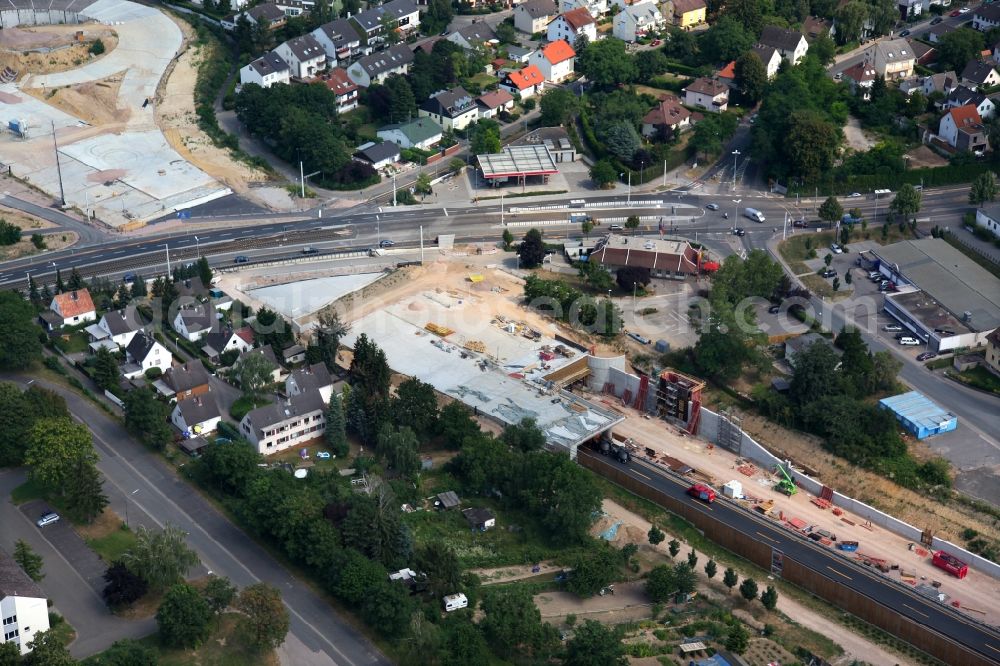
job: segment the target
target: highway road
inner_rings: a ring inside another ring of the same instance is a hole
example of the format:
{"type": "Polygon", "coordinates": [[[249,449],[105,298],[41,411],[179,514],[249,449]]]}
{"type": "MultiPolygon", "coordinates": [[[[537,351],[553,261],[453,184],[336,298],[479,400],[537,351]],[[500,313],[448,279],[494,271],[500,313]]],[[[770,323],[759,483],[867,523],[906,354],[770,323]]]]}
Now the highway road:
{"type": "MultiPolygon", "coordinates": [[[[763,541],[798,563],[887,607],[929,629],[949,637],[991,661],[1000,663],[1000,632],[974,621],[948,606],[923,597],[913,591],[866,568],[829,549],[779,527],[775,524],[723,499],[708,505],[685,495],[690,482],[671,475],[657,467],[637,458],[624,465],[610,457],[601,459],[620,469],[637,481],[693,506],[753,541],[763,541]]],[[[579,456],[598,455],[593,451],[581,450],[579,456]]]]}

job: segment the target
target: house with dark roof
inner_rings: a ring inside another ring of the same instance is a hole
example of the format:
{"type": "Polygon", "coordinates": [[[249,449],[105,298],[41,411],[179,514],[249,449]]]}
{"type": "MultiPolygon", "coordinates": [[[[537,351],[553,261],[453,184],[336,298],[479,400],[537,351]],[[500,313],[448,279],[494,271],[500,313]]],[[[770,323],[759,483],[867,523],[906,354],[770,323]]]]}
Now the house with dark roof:
{"type": "Polygon", "coordinates": [[[803,34],[797,31],[780,28],[776,26],[765,26],[762,31],[759,43],[763,45],[775,48],[783,58],[793,65],[798,64],[805,55],[808,49],[808,43],[803,34]]]}
{"type": "Polygon", "coordinates": [[[497,38],[496,34],[492,28],[484,21],[480,21],[465,26],[453,32],[447,36],[447,40],[459,45],[463,48],[469,50],[474,50],[482,48],[497,38]]]}
{"type": "Polygon", "coordinates": [[[642,135],[648,138],[658,136],[667,139],[679,133],[685,128],[689,127],[691,123],[691,112],[684,107],[678,97],[671,95],[667,95],[649,112],[642,119],[642,135]]]}
{"type": "Polygon", "coordinates": [[[373,168],[377,170],[398,162],[400,158],[400,147],[392,141],[384,141],[380,143],[369,142],[359,146],[353,157],[355,160],[369,164],[373,168]]]}
{"type": "Polygon", "coordinates": [[[171,414],[171,422],[185,437],[193,437],[202,436],[215,431],[222,418],[221,413],[214,396],[207,394],[202,396],[195,396],[180,400],[175,405],[171,414]]]}
{"type": "Polygon", "coordinates": [[[609,269],[638,266],[649,269],[652,276],[658,277],[682,279],[688,276],[697,275],[699,271],[699,263],[698,252],[685,240],[665,240],[612,234],[598,241],[588,260],[597,263],[609,269]]]}
{"type": "Polygon", "coordinates": [[[420,23],[418,7],[410,0],[392,0],[384,4],[370,8],[353,16],[349,19],[356,27],[365,44],[372,45],[381,43],[385,40],[383,36],[386,29],[397,31],[403,37],[418,28],[420,23]]]}
{"type": "Polygon", "coordinates": [[[339,18],[319,26],[310,33],[323,47],[330,65],[340,62],[348,61],[361,54],[361,39],[352,22],[345,18],[339,18]]]}
{"type": "Polygon", "coordinates": [[[704,0],[673,0],[672,19],[673,24],[685,30],[689,30],[701,24],[705,23],[706,19],[707,6],[704,0]]]}
{"type": "Polygon", "coordinates": [[[763,64],[768,78],[772,80],[777,74],[782,61],[782,57],[777,49],[771,46],[761,44],[757,44],[751,49],[759,58],[763,64]]]}
{"type": "Polygon", "coordinates": [[[346,70],[337,66],[328,72],[320,75],[319,79],[334,95],[338,113],[345,113],[358,107],[359,101],[359,88],[350,78],[346,70]]]}
{"type": "Polygon", "coordinates": [[[933,44],[939,43],[942,37],[947,34],[953,32],[958,29],[956,26],[943,22],[931,27],[924,33],[926,39],[933,44]]]}
{"type": "Polygon", "coordinates": [[[276,53],[272,51],[261,56],[240,69],[240,85],[255,84],[267,88],[277,84],[288,84],[290,80],[291,70],[288,64],[276,53]]]}
{"type": "Polygon", "coordinates": [[[50,304],[49,309],[55,316],[52,321],[57,323],[57,327],[71,327],[90,322],[96,321],[96,309],[88,289],[80,289],[65,292],[55,295],[50,304]]]}
{"type": "Polygon", "coordinates": [[[941,92],[946,95],[950,94],[959,84],[958,77],[954,71],[947,71],[926,76],[922,81],[922,90],[924,95],[928,96],[932,93],[937,92],[941,92]]]}
{"type": "Polygon", "coordinates": [[[124,309],[111,311],[104,314],[98,322],[87,327],[86,331],[91,336],[91,348],[95,350],[99,347],[107,347],[113,350],[124,349],[137,333],[144,330],[145,324],[137,309],[132,305],[124,309]]]}
{"type": "Polygon", "coordinates": [[[977,31],[985,32],[993,28],[1000,26],[1000,6],[984,3],[975,10],[972,20],[972,27],[977,31]]]}
{"type": "Polygon", "coordinates": [[[463,130],[478,119],[478,108],[474,97],[461,87],[456,87],[449,90],[436,93],[419,106],[418,111],[420,117],[429,118],[435,121],[447,130],[463,130]]]}
{"type": "Polygon", "coordinates": [[[385,50],[361,58],[349,66],[347,70],[349,76],[354,83],[361,87],[368,87],[374,83],[383,83],[392,74],[406,75],[414,58],[413,52],[404,44],[396,44],[385,50]]]}
{"type": "Polygon", "coordinates": [[[323,437],[326,425],[325,413],[328,406],[317,389],[282,399],[248,412],[241,421],[239,428],[244,437],[255,446],[260,454],[266,455],[297,447],[323,437]]]}
{"type": "Polygon", "coordinates": [[[969,88],[963,85],[960,85],[950,92],[941,106],[942,110],[952,109],[965,106],[974,106],[981,119],[990,118],[994,114],[996,106],[993,99],[981,92],[969,88]]]}
{"type": "Polygon", "coordinates": [[[626,42],[633,43],[653,32],[657,32],[666,26],[667,20],[660,10],[658,4],[651,2],[643,2],[625,6],[613,17],[613,36],[626,42]]]}
{"type": "Polygon", "coordinates": [[[430,118],[422,117],[402,123],[396,123],[384,126],[377,130],[377,136],[385,141],[391,141],[403,148],[414,148],[427,149],[439,143],[443,136],[443,128],[430,118]]]}
{"type": "Polygon", "coordinates": [[[521,69],[509,72],[501,79],[499,87],[522,100],[527,99],[542,92],[545,83],[545,79],[541,71],[536,65],[532,64],[521,69]]]}
{"type": "Polygon", "coordinates": [[[0,549],[0,618],[3,618],[3,643],[13,643],[19,655],[26,655],[31,652],[28,645],[34,641],[37,634],[48,631],[50,627],[47,598],[39,585],[28,576],[8,553],[0,549]]]}
{"type": "Polygon", "coordinates": [[[729,87],[721,81],[707,77],[699,77],[690,83],[684,90],[684,101],[686,105],[704,109],[714,113],[720,113],[726,111],[728,106],[729,87]]]}
{"type": "Polygon", "coordinates": [[[333,379],[324,363],[318,363],[293,370],[285,380],[285,391],[288,396],[300,395],[312,391],[318,391],[325,403],[329,403],[333,390],[333,379]]]}
{"type": "Polygon", "coordinates": [[[169,389],[170,396],[179,401],[206,394],[210,391],[210,376],[200,360],[193,360],[180,365],[169,367],[165,371],[161,380],[165,387],[169,389]]]}
{"type": "Polygon", "coordinates": [[[326,66],[326,53],[322,45],[310,33],[286,41],[275,48],[274,52],[280,56],[289,66],[292,76],[302,79],[308,79],[314,76],[326,66]]]}
{"type": "Polygon", "coordinates": [[[283,349],[281,353],[282,365],[289,366],[304,362],[306,357],[306,349],[302,344],[294,343],[283,349]]]}
{"type": "Polygon", "coordinates": [[[214,308],[210,304],[200,303],[193,303],[179,309],[172,323],[173,329],[187,340],[193,342],[198,342],[206,335],[218,328],[219,317],[214,308]]]}
{"type": "Polygon", "coordinates": [[[986,133],[986,129],[975,106],[971,104],[951,109],[941,118],[937,135],[948,144],[960,151],[983,152],[989,149],[986,133]]]}
{"type": "Polygon", "coordinates": [[[471,507],[461,511],[472,530],[483,532],[496,526],[496,518],[494,513],[488,509],[480,507],[471,507]]]}
{"type": "Polygon", "coordinates": [[[514,25],[517,30],[530,35],[543,32],[548,24],[559,12],[553,0],[529,0],[518,5],[514,8],[514,25]]]}
{"type": "Polygon", "coordinates": [[[510,111],[514,105],[514,98],[507,90],[500,89],[485,93],[477,98],[476,102],[478,107],[479,118],[491,118],[505,111],[510,111]]]}
{"type": "Polygon", "coordinates": [[[575,59],[576,53],[573,47],[565,40],[558,40],[547,44],[533,54],[529,62],[537,66],[548,83],[558,84],[563,82],[575,72],[575,59]]]}
{"type": "Polygon", "coordinates": [[[862,96],[862,100],[870,101],[871,97],[871,90],[877,77],[877,73],[872,63],[867,60],[863,60],[848,68],[842,71],[842,79],[849,83],[853,94],[862,96]]]}
{"type": "Polygon", "coordinates": [[[231,326],[222,329],[209,332],[202,339],[203,344],[202,350],[212,363],[218,363],[221,355],[229,351],[234,350],[242,354],[252,349],[254,345],[254,336],[251,328],[245,327],[234,330],[231,326]]]}
{"type": "Polygon", "coordinates": [[[547,37],[550,42],[564,40],[572,45],[581,37],[585,37],[591,44],[597,40],[597,29],[596,22],[588,10],[583,7],[576,7],[559,15],[547,25],[547,37]]]}
{"type": "Polygon", "coordinates": [[[143,376],[145,372],[153,368],[158,368],[162,374],[172,366],[172,354],[151,336],[144,333],[138,333],[132,339],[126,348],[126,361],[122,368],[122,374],[127,379],[133,379],[143,376]]]}
{"type": "Polygon", "coordinates": [[[981,87],[992,87],[1000,84],[1000,76],[992,61],[970,60],[963,70],[961,76],[961,82],[968,87],[975,90],[981,87]]]}
{"type": "Polygon", "coordinates": [[[558,8],[561,12],[565,13],[577,8],[585,9],[595,21],[607,14],[610,9],[608,0],[560,0],[558,8]]]}

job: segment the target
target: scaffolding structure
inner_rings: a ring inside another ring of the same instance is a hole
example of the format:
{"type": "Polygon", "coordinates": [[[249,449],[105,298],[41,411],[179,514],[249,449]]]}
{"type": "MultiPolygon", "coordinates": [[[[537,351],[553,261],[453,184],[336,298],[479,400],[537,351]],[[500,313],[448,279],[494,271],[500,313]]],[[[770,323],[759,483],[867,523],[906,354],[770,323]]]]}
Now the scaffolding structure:
{"type": "Polygon", "coordinates": [[[738,415],[727,410],[722,410],[719,414],[718,437],[717,445],[739,455],[742,437],[743,433],[742,428],[742,420],[738,415]]]}
{"type": "Polygon", "coordinates": [[[689,434],[697,434],[700,414],[701,400],[701,393],[705,386],[703,381],[683,374],[673,370],[667,369],[660,374],[656,389],[656,408],[659,415],[678,426],[684,428],[689,434]]]}

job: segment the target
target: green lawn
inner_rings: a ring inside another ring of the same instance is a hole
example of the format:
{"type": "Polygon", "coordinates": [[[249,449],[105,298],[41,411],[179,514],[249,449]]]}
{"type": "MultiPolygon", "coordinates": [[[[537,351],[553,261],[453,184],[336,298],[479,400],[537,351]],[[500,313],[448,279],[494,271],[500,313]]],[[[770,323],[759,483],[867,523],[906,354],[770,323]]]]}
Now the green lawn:
{"type": "Polygon", "coordinates": [[[1000,377],[994,374],[984,367],[978,366],[970,370],[957,374],[962,381],[976,388],[993,393],[1000,394],[1000,377]]]}
{"type": "Polygon", "coordinates": [[[11,497],[12,501],[16,506],[32,500],[45,498],[45,492],[41,485],[29,478],[26,482],[18,486],[11,491],[11,497]]]}
{"type": "Polygon", "coordinates": [[[485,72],[480,72],[467,80],[471,83],[478,85],[481,89],[485,89],[498,82],[497,77],[489,75],[485,72]]]}
{"type": "Polygon", "coordinates": [[[53,338],[54,345],[66,354],[89,352],[89,338],[88,334],[82,331],[75,332],[66,334],[53,338]]]}
{"type": "Polygon", "coordinates": [[[811,272],[804,262],[807,258],[811,248],[816,250],[818,254],[833,242],[834,232],[811,232],[807,231],[793,236],[779,244],[779,252],[784,260],[789,263],[790,267],[795,274],[800,275],[811,272]]]}
{"type": "Polygon", "coordinates": [[[236,400],[230,408],[230,415],[238,424],[248,412],[254,409],[271,403],[271,401],[264,398],[260,398],[253,400],[244,396],[236,400]]]}
{"type": "Polygon", "coordinates": [[[59,641],[62,645],[67,646],[76,638],[76,630],[60,615],[54,612],[49,612],[50,627],[49,632],[57,637],[59,641]]]}
{"type": "Polygon", "coordinates": [[[85,540],[88,545],[93,550],[107,563],[111,563],[119,559],[123,553],[131,548],[136,543],[136,538],[133,532],[122,524],[120,529],[113,531],[102,537],[96,538],[86,538],[85,540]]]}

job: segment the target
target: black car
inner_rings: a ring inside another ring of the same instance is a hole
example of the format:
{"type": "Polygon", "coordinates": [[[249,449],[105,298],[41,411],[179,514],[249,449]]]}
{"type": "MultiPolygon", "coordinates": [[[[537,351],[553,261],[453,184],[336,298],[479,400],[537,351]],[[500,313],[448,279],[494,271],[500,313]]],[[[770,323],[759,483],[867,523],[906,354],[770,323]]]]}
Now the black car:
{"type": "Polygon", "coordinates": [[[745,236],[745,229],[736,227],[738,228],[733,228],[733,234],[740,237],[745,236]]]}
{"type": "Polygon", "coordinates": [[[304,255],[316,254],[320,251],[317,248],[313,247],[306,247],[301,250],[301,253],[304,255]]]}
{"type": "Polygon", "coordinates": [[[931,352],[927,351],[929,352],[924,352],[917,355],[916,360],[921,362],[929,360],[938,356],[935,352],[931,352]]]}
{"type": "Polygon", "coordinates": [[[796,219],[798,220],[793,220],[792,225],[793,227],[798,228],[806,228],[807,226],[807,222],[803,219],[796,219]]]}
{"type": "Polygon", "coordinates": [[[836,271],[828,268],[821,273],[821,277],[826,278],[836,277],[837,273],[836,271]]]}
{"type": "Polygon", "coordinates": [[[379,246],[381,248],[387,248],[395,246],[395,242],[391,240],[386,239],[380,241],[379,246]]]}
{"type": "Polygon", "coordinates": [[[245,263],[249,262],[249,258],[247,256],[243,255],[239,255],[234,258],[234,263],[245,263]]]}
{"type": "Polygon", "coordinates": [[[903,31],[899,33],[899,37],[903,38],[907,37],[911,34],[911,30],[903,30],[903,31]]]}

